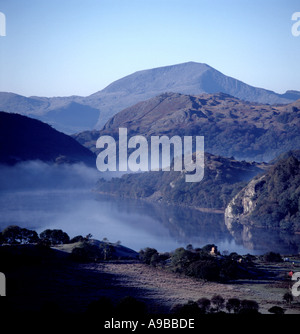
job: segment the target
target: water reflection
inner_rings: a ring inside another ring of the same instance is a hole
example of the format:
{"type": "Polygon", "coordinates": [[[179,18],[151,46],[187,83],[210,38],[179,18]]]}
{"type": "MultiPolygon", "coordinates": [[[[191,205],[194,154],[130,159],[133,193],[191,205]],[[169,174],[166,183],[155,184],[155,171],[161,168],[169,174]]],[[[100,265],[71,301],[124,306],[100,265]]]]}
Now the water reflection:
{"type": "MultiPolygon", "coordinates": [[[[97,199],[100,204],[104,202],[111,206],[113,200],[113,211],[117,211],[125,216],[139,215],[141,219],[137,222],[136,229],[142,229],[147,231],[148,237],[143,242],[144,247],[154,247],[161,251],[169,251],[181,246],[185,247],[186,245],[191,244],[196,248],[211,243],[217,244],[219,248],[224,250],[242,252],[247,252],[244,247],[235,243],[233,238],[228,231],[224,223],[223,214],[205,213],[193,209],[170,205],[168,206],[144,201],[112,198],[101,195],[97,195],[97,199]],[[149,244],[149,237],[155,234],[157,240],[152,240],[153,244],[149,244]]],[[[132,218],[123,223],[132,225],[132,218]]]]}
{"type": "MultiPolygon", "coordinates": [[[[224,222],[224,216],[221,214],[202,212],[198,210],[176,206],[167,206],[135,200],[134,201],[124,199],[116,201],[119,211],[129,213],[136,212],[139,207],[139,212],[150,217],[156,222],[160,222],[168,231],[169,236],[179,245],[186,245],[190,243],[195,247],[201,247],[207,244],[212,243],[216,244],[221,251],[236,252],[242,254],[250,253],[251,254],[262,254],[270,251],[279,252],[283,254],[298,254],[300,250],[300,235],[293,235],[268,229],[259,229],[248,226],[243,226],[243,228],[229,231],[224,222]]],[[[100,196],[99,200],[109,200],[100,196]]]]}
{"type": "Polygon", "coordinates": [[[34,229],[40,232],[47,228],[57,228],[65,230],[72,237],[79,234],[86,235],[90,233],[97,239],[107,238],[113,242],[120,241],[124,245],[138,251],[146,247],[153,247],[160,251],[171,251],[179,247],[191,244],[196,248],[211,243],[216,244],[220,251],[257,254],[272,250],[277,252],[298,253],[299,236],[294,237],[244,228],[240,231],[229,232],[224,223],[223,214],[206,213],[191,209],[175,206],[168,206],[136,200],[121,199],[95,194],[88,190],[72,190],[41,190],[4,192],[0,193],[0,229],[13,224],[34,229]]]}
{"type": "Polygon", "coordinates": [[[252,253],[252,250],[259,250],[259,253],[265,253],[270,251],[277,252],[284,254],[298,254],[300,251],[300,234],[292,234],[286,233],[276,230],[257,228],[247,225],[239,225],[230,230],[231,235],[233,236],[235,240],[238,244],[242,244],[246,249],[249,249],[249,253],[252,253]]]}

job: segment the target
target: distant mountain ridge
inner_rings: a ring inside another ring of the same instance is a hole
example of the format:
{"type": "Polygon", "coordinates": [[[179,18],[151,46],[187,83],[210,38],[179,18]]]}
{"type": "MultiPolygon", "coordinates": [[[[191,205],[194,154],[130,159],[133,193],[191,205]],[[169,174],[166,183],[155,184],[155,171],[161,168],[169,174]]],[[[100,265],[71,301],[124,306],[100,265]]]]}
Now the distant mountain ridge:
{"type": "Polygon", "coordinates": [[[38,118],[43,121],[48,122],[57,129],[69,133],[73,133],[85,130],[99,129],[113,116],[120,111],[137,103],[166,92],[172,92],[193,95],[205,93],[225,93],[246,101],[268,104],[285,104],[290,103],[300,98],[300,91],[288,91],[284,94],[278,94],[272,91],[247,85],[241,81],[225,75],[206,64],[193,62],[178,64],[139,71],[124,77],[112,83],[102,90],[86,97],[75,96],[46,98],[42,97],[26,97],[12,93],[0,92],[0,110],[24,114],[38,118]],[[74,110],[75,115],[74,120],[70,116],[74,110]],[[78,117],[82,120],[82,124],[78,124],[78,117]]]}
{"type": "Polygon", "coordinates": [[[100,135],[113,135],[117,140],[119,128],[128,128],[128,137],[135,135],[142,135],[148,138],[153,135],[166,135],[170,137],[175,135],[184,136],[190,136],[203,135],[205,139],[205,152],[228,157],[234,157],[240,160],[269,161],[285,151],[300,148],[300,100],[286,105],[274,106],[247,102],[223,93],[215,94],[188,95],[176,93],[165,93],[132,106],[123,110],[111,118],[100,131],[86,131],[73,136],[77,140],[92,151],[96,151],[96,141],[100,135]]]}

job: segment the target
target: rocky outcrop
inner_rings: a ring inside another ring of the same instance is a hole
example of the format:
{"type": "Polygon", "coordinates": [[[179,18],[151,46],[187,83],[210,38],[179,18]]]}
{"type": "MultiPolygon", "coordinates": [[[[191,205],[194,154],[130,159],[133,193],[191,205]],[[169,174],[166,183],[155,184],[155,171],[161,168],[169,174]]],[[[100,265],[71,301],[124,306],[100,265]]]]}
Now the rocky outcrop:
{"type": "Polygon", "coordinates": [[[228,229],[233,232],[238,229],[239,231],[245,224],[251,225],[251,215],[256,205],[257,194],[257,190],[265,183],[265,175],[263,175],[250,181],[248,185],[239,192],[229,203],[225,210],[225,223],[228,229]]]}
{"type": "Polygon", "coordinates": [[[225,209],[225,223],[227,228],[235,238],[240,238],[243,242],[251,240],[253,228],[258,228],[259,231],[278,231],[281,233],[299,234],[300,228],[300,161],[297,159],[298,151],[287,153],[285,158],[278,161],[273,165],[269,166],[264,174],[257,176],[253,179],[241,190],[234,196],[225,209]]]}

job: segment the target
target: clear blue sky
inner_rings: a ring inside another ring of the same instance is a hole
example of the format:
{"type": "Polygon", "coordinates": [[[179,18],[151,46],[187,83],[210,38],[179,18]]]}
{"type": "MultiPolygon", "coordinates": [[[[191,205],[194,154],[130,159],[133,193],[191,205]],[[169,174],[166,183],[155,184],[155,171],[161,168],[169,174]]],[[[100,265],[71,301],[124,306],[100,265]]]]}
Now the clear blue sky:
{"type": "Polygon", "coordinates": [[[191,61],[206,63],[227,75],[234,77],[249,84],[282,93],[289,89],[300,90],[300,37],[294,37],[291,32],[293,22],[291,18],[294,12],[300,12],[300,0],[50,0],[0,0],[0,11],[6,15],[6,37],[0,37],[0,91],[9,91],[24,95],[55,96],[81,95],[86,96],[102,89],[115,80],[139,70],[191,61]]]}

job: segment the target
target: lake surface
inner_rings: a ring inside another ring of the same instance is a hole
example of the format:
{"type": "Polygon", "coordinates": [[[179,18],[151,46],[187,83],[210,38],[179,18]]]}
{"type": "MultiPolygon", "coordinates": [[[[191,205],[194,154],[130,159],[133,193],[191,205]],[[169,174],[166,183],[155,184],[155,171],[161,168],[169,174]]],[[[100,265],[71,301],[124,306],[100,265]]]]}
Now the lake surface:
{"type": "Polygon", "coordinates": [[[192,244],[194,248],[214,243],[220,251],[236,252],[242,254],[260,254],[270,250],[285,253],[298,253],[299,240],[295,237],[271,233],[267,231],[261,231],[249,230],[233,237],[226,228],[222,214],[204,213],[195,210],[173,206],[166,206],[135,200],[125,200],[97,194],[87,189],[70,189],[66,190],[52,189],[45,190],[34,189],[32,190],[17,190],[0,192],[0,229],[13,224],[35,230],[39,233],[48,228],[52,229],[56,228],[64,230],[71,237],[91,233],[95,239],[101,240],[105,238],[112,242],[121,241],[121,244],[137,251],[146,247],[152,247],[160,251],[171,251],[179,247],[192,244]]]}

